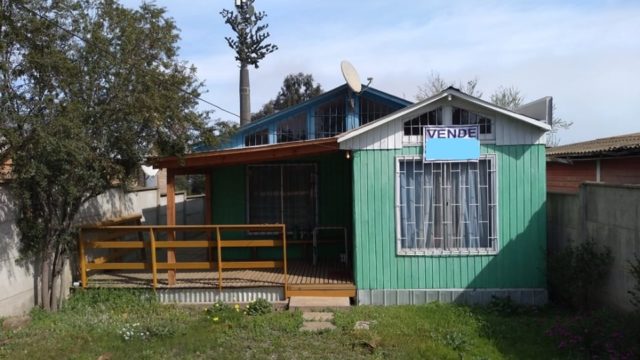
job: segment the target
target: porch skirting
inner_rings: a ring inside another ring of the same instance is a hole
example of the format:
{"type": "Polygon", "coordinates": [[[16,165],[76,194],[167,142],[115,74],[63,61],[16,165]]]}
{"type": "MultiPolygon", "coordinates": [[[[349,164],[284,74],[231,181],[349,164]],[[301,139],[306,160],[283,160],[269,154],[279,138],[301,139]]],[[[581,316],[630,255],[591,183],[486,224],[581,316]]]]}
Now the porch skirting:
{"type": "Polygon", "coordinates": [[[156,292],[158,300],[162,303],[197,304],[210,304],[219,301],[230,303],[245,303],[254,301],[258,299],[264,299],[273,303],[285,300],[283,287],[279,286],[278,287],[230,288],[226,288],[222,290],[209,288],[172,288],[158,289],[156,292]]]}
{"type": "Polygon", "coordinates": [[[419,305],[432,302],[451,303],[474,305],[487,304],[492,300],[492,296],[501,297],[509,297],[516,303],[526,305],[545,305],[548,301],[548,294],[546,289],[542,288],[516,288],[512,289],[357,289],[357,305],[419,305]]]}

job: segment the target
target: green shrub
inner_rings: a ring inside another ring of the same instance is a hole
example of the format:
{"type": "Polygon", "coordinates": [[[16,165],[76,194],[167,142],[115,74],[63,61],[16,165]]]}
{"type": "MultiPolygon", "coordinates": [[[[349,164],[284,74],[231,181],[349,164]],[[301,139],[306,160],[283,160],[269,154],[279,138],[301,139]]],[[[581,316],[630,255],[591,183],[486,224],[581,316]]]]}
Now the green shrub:
{"type": "Polygon", "coordinates": [[[600,247],[591,240],[574,247],[568,246],[557,254],[550,257],[548,264],[548,278],[551,295],[556,302],[582,310],[593,309],[595,304],[594,296],[608,276],[613,260],[610,249],[606,247],[600,247]]]}
{"type": "Polygon", "coordinates": [[[264,299],[260,298],[248,304],[244,314],[252,316],[262,315],[270,313],[272,310],[272,304],[268,301],[264,299]]]}

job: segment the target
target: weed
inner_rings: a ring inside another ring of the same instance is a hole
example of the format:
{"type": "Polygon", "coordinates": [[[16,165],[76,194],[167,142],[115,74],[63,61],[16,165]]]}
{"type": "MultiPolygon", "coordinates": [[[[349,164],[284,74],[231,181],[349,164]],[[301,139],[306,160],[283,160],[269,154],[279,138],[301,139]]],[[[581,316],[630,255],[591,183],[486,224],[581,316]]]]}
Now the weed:
{"type": "Polygon", "coordinates": [[[249,303],[244,313],[251,316],[264,315],[270,313],[272,310],[272,305],[266,300],[261,298],[249,303]]]}

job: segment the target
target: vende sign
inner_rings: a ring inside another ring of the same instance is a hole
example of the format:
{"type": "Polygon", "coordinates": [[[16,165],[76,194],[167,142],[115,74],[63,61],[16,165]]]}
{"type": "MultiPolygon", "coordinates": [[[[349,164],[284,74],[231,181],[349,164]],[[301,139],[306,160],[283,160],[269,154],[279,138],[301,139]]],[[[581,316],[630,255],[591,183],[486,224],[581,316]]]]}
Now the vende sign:
{"type": "Polygon", "coordinates": [[[479,127],[475,125],[461,125],[457,126],[425,126],[423,129],[423,158],[425,162],[442,161],[477,161],[480,155],[479,127]]]}
{"type": "Polygon", "coordinates": [[[445,127],[430,127],[428,126],[424,128],[424,132],[425,138],[432,139],[437,138],[442,139],[469,138],[473,138],[478,139],[479,129],[477,125],[475,126],[467,126],[445,127]]]}

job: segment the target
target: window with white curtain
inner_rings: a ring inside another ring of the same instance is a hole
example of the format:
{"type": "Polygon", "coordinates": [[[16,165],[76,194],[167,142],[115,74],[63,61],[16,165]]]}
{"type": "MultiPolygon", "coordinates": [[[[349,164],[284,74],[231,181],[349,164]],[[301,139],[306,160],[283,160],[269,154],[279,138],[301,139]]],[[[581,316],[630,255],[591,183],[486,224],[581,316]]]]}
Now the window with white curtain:
{"type": "Polygon", "coordinates": [[[498,247],[497,231],[496,168],[494,155],[483,155],[479,161],[451,162],[423,162],[422,158],[414,157],[397,157],[396,176],[396,209],[398,254],[403,255],[473,254],[494,253],[498,247]]]}

